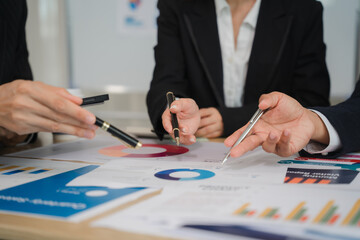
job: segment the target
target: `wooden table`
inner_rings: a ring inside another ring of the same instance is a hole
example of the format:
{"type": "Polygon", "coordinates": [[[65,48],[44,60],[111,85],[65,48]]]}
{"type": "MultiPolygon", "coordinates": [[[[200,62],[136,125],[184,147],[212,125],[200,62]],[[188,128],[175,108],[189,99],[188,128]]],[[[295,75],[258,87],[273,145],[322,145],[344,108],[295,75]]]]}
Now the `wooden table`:
{"type": "MultiPolygon", "coordinates": [[[[75,223],[27,216],[17,216],[9,214],[0,214],[0,239],[19,239],[23,240],[60,239],[119,239],[135,240],[146,239],[152,240],[171,239],[174,238],[165,238],[156,236],[152,236],[120,231],[97,227],[90,227],[91,223],[101,218],[145,200],[155,195],[160,194],[160,192],[156,192],[142,197],[136,200],[112,209],[101,214],[86,220],[79,223],[75,223]]],[[[51,144],[51,139],[47,138],[40,138],[35,143],[15,148],[10,148],[0,149],[0,155],[6,154],[51,144]]],[[[54,143],[59,142],[55,138],[54,143]]]]}

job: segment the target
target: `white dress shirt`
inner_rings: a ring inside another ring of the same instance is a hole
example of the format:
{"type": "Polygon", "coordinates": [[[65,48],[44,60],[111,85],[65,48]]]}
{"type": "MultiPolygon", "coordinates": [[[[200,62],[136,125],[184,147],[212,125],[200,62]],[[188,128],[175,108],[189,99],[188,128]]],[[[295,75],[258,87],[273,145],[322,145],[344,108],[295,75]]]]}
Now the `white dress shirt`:
{"type": "Polygon", "coordinates": [[[221,48],[223,71],[223,85],[225,100],[225,105],[228,107],[238,107],[242,106],[243,91],[247,74],[249,60],[255,33],[255,31],[261,0],[256,0],[254,5],[245,18],[242,24],[241,24],[237,38],[237,46],[235,49],[234,40],[234,34],[233,30],[232,17],[229,4],[224,0],[215,0],[215,4],[217,17],[217,22],[221,48]]]}
{"type": "Polygon", "coordinates": [[[324,155],[328,154],[327,153],[335,151],[342,147],[342,146],[339,135],[335,129],[325,116],[321,113],[315,110],[310,110],[316,113],[321,119],[325,125],[328,131],[330,140],[328,145],[327,146],[316,142],[310,141],[308,145],[306,146],[305,146],[304,150],[312,154],[320,153],[324,155]]]}

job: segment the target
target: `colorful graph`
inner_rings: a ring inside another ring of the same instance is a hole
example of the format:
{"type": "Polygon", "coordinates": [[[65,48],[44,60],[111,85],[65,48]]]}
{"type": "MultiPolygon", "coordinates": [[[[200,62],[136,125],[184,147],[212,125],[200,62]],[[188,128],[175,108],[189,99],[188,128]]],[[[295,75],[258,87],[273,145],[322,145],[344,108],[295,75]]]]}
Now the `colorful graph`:
{"type": "Polygon", "coordinates": [[[356,171],[339,169],[322,169],[292,168],[288,168],[284,181],[284,183],[291,184],[350,184],[360,172],[356,171]]]}
{"type": "Polygon", "coordinates": [[[327,224],[331,225],[335,223],[339,218],[340,216],[339,214],[335,214],[337,209],[338,209],[338,206],[334,205],[335,201],[333,200],[332,200],[327,203],[313,221],[313,223],[318,224],[327,224]]]}
{"type": "Polygon", "coordinates": [[[123,145],[109,147],[101,149],[98,151],[99,153],[107,156],[116,157],[138,158],[152,158],[165,157],[178,155],[183,154],[189,151],[187,148],[180,146],[173,145],[157,144],[143,144],[142,148],[138,150],[132,150],[135,151],[139,151],[139,153],[133,152],[135,153],[130,153],[123,150],[125,150],[130,149],[123,145]],[[157,148],[161,151],[160,152],[152,153],[140,153],[145,149],[146,151],[146,148],[157,148]]]}
{"type": "MultiPolygon", "coordinates": [[[[252,203],[247,203],[243,204],[240,208],[234,211],[233,215],[245,217],[258,217],[256,218],[275,220],[280,219],[284,221],[288,221],[302,223],[309,222],[311,218],[308,213],[307,202],[305,201],[301,201],[287,214],[281,214],[281,207],[266,207],[262,206],[263,210],[254,208],[249,208],[252,203]]],[[[337,213],[339,206],[335,205],[335,201],[330,199],[321,209],[319,213],[311,217],[314,218],[311,222],[313,224],[334,225],[340,218],[340,214],[337,213]]],[[[348,215],[345,219],[342,224],[345,225],[359,225],[360,215],[360,200],[358,200],[353,207],[348,215]]]]}
{"type": "Polygon", "coordinates": [[[342,224],[343,225],[356,226],[360,226],[360,199],[358,199],[356,203],[355,203],[350,211],[343,221],[342,224]]]}
{"type": "Polygon", "coordinates": [[[170,169],[158,172],[154,175],[155,177],[167,180],[183,181],[200,180],[210,178],[216,175],[214,174],[216,173],[207,170],[197,169],[189,169],[185,168],[183,169],[170,169]],[[190,177],[176,177],[170,175],[174,173],[179,173],[177,172],[187,172],[196,173],[200,174],[198,176],[190,177]]]}
{"type": "Polygon", "coordinates": [[[11,166],[7,166],[0,168],[0,171],[2,175],[12,175],[20,173],[37,174],[43,173],[49,171],[53,169],[40,169],[36,170],[35,169],[38,167],[25,167],[21,168],[19,167],[21,166],[13,165],[9,165],[11,166]],[[16,168],[20,168],[20,169],[16,169],[16,168]],[[35,170],[35,171],[33,171],[31,170],[35,170]],[[12,171],[9,171],[10,170],[12,171]]]}

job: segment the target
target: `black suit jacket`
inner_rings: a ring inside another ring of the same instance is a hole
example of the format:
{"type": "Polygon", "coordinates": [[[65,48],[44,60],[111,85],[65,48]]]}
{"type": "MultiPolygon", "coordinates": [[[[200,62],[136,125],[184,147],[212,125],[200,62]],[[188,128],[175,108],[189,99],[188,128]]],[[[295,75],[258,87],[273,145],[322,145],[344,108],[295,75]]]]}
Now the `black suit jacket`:
{"type": "Polygon", "coordinates": [[[300,152],[302,156],[307,156],[327,158],[335,158],[349,152],[356,152],[360,151],[360,78],[356,86],[354,91],[349,99],[344,102],[334,106],[328,107],[320,107],[312,108],[324,114],[335,129],[339,135],[342,146],[338,151],[332,152],[327,155],[322,155],[318,154],[314,155],[309,154],[304,151],[300,152]]]}
{"type": "Polygon", "coordinates": [[[0,3],[0,85],[18,79],[32,80],[32,74],[28,60],[28,52],[26,43],[25,26],[27,15],[27,8],[25,0],[1,0],[0,3]]]}
{"type": "Polygon", "coordinates": [[[249,63],[243,98],[243,106],[239,108],[227,108],[224,103],[222,58],[217,26],[215,5],[213,0],[159,0],[158,5],[160,12],[158,19],[158,43],[155,49],[155,58],[156,64],[150,88],[147,97],[148,112],[156,133],[161,137],[165,132],[162,126],[161,116],[166,106],[166,91],[173,91],[177,97],[189,97],[194,99],[200,108],[215,107],[220,111],[224,124],[224,136],[227,136],[245,124],[256,110],[261,94],[276,91],[281,91],[295,98],[304,106],[327,106],[329,94],[329,78],[325,60],[325,45],[323,41],[322,8],[321,3],[311,0],[262,0],[249,63]]]}

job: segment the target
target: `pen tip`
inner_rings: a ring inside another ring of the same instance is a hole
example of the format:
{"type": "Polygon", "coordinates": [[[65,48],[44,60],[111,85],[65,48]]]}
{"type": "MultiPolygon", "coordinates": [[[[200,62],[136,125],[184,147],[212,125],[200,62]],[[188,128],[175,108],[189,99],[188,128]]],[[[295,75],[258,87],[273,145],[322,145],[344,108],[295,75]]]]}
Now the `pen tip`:
{"type": "Polygon", "coordinates": [[[140,142],[138,142],[135,148],[136,149],[141,148],[142,147],[142,143],[140,142]]]}
{"type": "Polygon", "coordinates": [[[176,137],[176,145],[179,146],[180,145],[180,141],[179,137],[176,137]]]}

